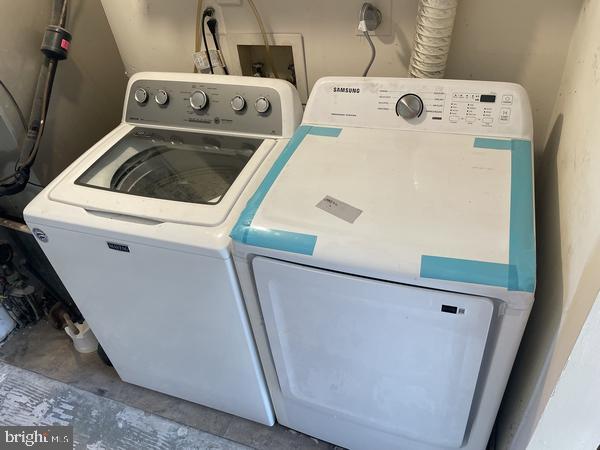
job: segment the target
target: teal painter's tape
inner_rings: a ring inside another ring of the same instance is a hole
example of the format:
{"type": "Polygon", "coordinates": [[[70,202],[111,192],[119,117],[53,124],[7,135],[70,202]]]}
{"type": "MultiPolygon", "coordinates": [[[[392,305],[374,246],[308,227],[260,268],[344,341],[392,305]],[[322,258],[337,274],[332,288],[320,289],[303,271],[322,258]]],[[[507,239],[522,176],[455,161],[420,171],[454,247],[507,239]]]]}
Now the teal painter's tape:
{"type": "Polygon", "coordinates": [[[506,150],[511,151],[511,189],[509,245],[509,263],[506,264],[423,255],[421,259],[420,277],[496,286],[505,287],[510,291],[534,292],[536,281],[536,251],[535,247],[532,163],[531,141],[514,139],[510,140],[487,138],[475,138],[474,147],[483,149],[506,150]]]}
{"type": "Polygon", "coordinates": [[[507,289],[517,291],[534,292],[536,280],[536,261],[534,207],[534,199],[532,173],[532,155],[531,142],[527,140],[511,140],[511,193],[510,216],[509,261],[510,269],[507,289]]]}
{"type": "Polygon", "coordinates": [[[309,255],[313,254],[316,243],[317,237],[312,235],[281,230],[252,228],[252,222],[258,209],[278,176],[303,140],[308,135],[331,137],[337,137],[341,132],[341,128],[320,127],[304,125],[298,128],[253,195],[248,202],[240,217],[230,233],[231,238],[235,241],[255,246],[309,255]]]}
{"type": "Polygon", "coordinates": [[[230,235],[233,239],[239,242],[246,242],[248,234],[251,228],[251,224],[257,210],[273,183],[295,150],[310,130],[311,126],[300,126],[294,134],[259,186],[257,190],[247,203],[230,235]]]}
{"type": "Polygon", "coordinates": [[[472,260],[423,255],[421,261],[420,276],[426,278],[432,278],[445,280],[505,287],[508,274],[508,267],[506,264],[485,262],[472,260]]]}
{"type": "Polygon", "coordinates": [[[312,135],[330,137],[338,137],[341,132],[341,128],[323,127],[312,126],[309,134],[312,135]]]}
{"type": "Polygon", "coordinates": [[[500,139],[488,138],[483,138],[477,137],[479,138],[475,138],[474,145],[475,148],[495,149],[502,150],[511,150],[512,148],[511,144],[511,140],[500,139]]]}
{"type": "Polygon", "coordinates": [[[245,243],[253,246],[267,248],[308,255],[312,255],[316,244],[317,236],[306,234],[274,229],[252,229],[248,235],[245,243]]]}

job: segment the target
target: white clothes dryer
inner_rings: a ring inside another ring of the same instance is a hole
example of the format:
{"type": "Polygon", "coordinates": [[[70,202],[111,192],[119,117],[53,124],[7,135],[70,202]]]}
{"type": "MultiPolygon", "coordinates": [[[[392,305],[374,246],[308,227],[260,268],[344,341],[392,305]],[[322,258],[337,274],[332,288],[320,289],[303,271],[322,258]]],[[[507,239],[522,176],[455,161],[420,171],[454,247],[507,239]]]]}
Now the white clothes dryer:
{"type": "Polygon", "coordinates": [[[381,78],[327,78],[319,80],[313,89],[301,125],[246,206],[232,233],[235,262],[278,421],[287,426],[350,449],[481,450],[486,446],[534,298],[536,257],[535,253],[531,110],[525,90],[516,84],[488,82],[381,78]]]}

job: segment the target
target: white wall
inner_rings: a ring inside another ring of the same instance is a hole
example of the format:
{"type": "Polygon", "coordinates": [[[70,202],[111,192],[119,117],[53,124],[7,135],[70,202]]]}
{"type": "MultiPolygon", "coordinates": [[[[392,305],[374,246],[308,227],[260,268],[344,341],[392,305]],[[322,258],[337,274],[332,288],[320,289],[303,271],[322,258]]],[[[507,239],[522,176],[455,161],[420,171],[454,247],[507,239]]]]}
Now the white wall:
{"type": "MultiPolygon", "coordinates": [[[[32,171],[43,184],[47,183],[60,173],[64,168],[119,122],[126,83],[123,67],[115,42],[99,0],[72,0],[67,28],[72,32],[73,38],[69,58],[59,63],[49,110],[49,116],[38,158],[32,171]]],[[[42,55],[39,49],[45,27],[50,24],[52,0],[0,0],[0,77],[14,95],[26,118],[28,118],[42,55]]],[[[29,185],[25,192],[12,197],[0,198],[0,207],[9,213],[18,216],[26,203],[38,190],[29,185]]],[[[0,167],[7,172],[14,163],[14,155],[0,154],[0,167]]]]}
{"type": "Polygon", "coordinates": [[[580,10],[581,0],[460,0],[446,76],[450,78],[458,78],[516,82],[524,86],[530,97],[534,121],[535,150],[538,156],[542,153],[561,76],[571,34],[580,10]]]}
{"type": "MultiPolygon", "coordinates": [[[[538,285],[536,300],[515,366],[499,419],[499,429],[503,437],[500,448],[508,448],[513,441],[517,450],[524,448],[551,394],[600,287],[600,117],[600,20],[600,0],[587,0],[583,5],[574,33],[551,120],[551,130],[548,136],[539,178],[538,203],[538,285]]],[[[580,396],[586,396],[585,387],[581,386],[580,396]]]]}
{"type": "Polygon", "coordinates": [[[595,450],[600,444],[600,359],[597,352],[600,347],[600,297],[597,297],[578,338],[552,395],[535,431],[531,441],[527,447],[528,450],[595,450]]]}
{"type": "MultiPolygon", "coordinates": [[[[571,33],[582,0],[460,0],[454,38],[446,77],[457,78],[510,81],[523,84],[530,94],[534,116],[537,150],[542,149],[571,33]]],[[[301,33],[304,41],[309,89],[319,77],[330,75],[360,75],[369,59],[369,48],[364,38],[356,34],[357,16],[362,0],[255,0],[269,32],[284,33],[301,33]]],[[[194,46],[196,0],[102,0],[128,73],[146,70],[192,71],[191,56],[194,46]]],[[[391,19],[389,25],[383,20],[388,33],[374,38],[378,55],[370,74],[374,76],[406,76],[415,27],[417,0],[373,0],[391,19]]],[[[218,17],[225,33],[258,33],[257,24],[245,0],[219,0],[218,17]]],[[[213,4],[218,0],[205,0],[204,5],[213,4]]]]}

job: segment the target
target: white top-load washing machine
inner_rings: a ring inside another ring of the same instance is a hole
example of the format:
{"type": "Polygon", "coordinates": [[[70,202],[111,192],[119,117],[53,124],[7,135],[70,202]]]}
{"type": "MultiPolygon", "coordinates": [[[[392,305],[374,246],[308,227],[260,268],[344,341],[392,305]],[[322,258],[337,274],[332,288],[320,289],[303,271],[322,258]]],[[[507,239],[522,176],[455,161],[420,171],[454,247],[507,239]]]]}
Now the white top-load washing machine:
{"type": "Polygon", "coordinates": [[[32,201],[24,211],[25,220],[123,380],[266,424],[274,423],[273,412],[231,258],[229,233],[248,199],[301,120],[302,110],[297,91],[286,81],[259,78],[166,73],[139,73],[129,80],[121,124],[78,159],[32,201]]]}
{"type": "Polygon", "coordinates": [[[278,421],[292,428],[351,449],[482,450],[486,446],[534,298],[535,262],[531,112],[526,92],[516,84],[488,82],[379,78],[324,78],[314,86],[301,125],[254,194],[232,232],[235,262],[278,421]]]}

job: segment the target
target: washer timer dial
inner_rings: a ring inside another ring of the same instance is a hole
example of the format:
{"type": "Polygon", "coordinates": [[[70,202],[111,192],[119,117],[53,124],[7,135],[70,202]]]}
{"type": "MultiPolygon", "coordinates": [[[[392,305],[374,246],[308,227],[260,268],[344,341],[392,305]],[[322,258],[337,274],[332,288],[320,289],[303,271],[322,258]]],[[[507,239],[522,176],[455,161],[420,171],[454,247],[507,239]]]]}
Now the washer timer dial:
{"type": "Polygon", "coordinates": [[[189,102],[191,107],[195,110],[201,110],[207,106],[208,102],[208,98],[205,92],[201,90],[197,90],[192,92],[189,98],[189,102]]]}

